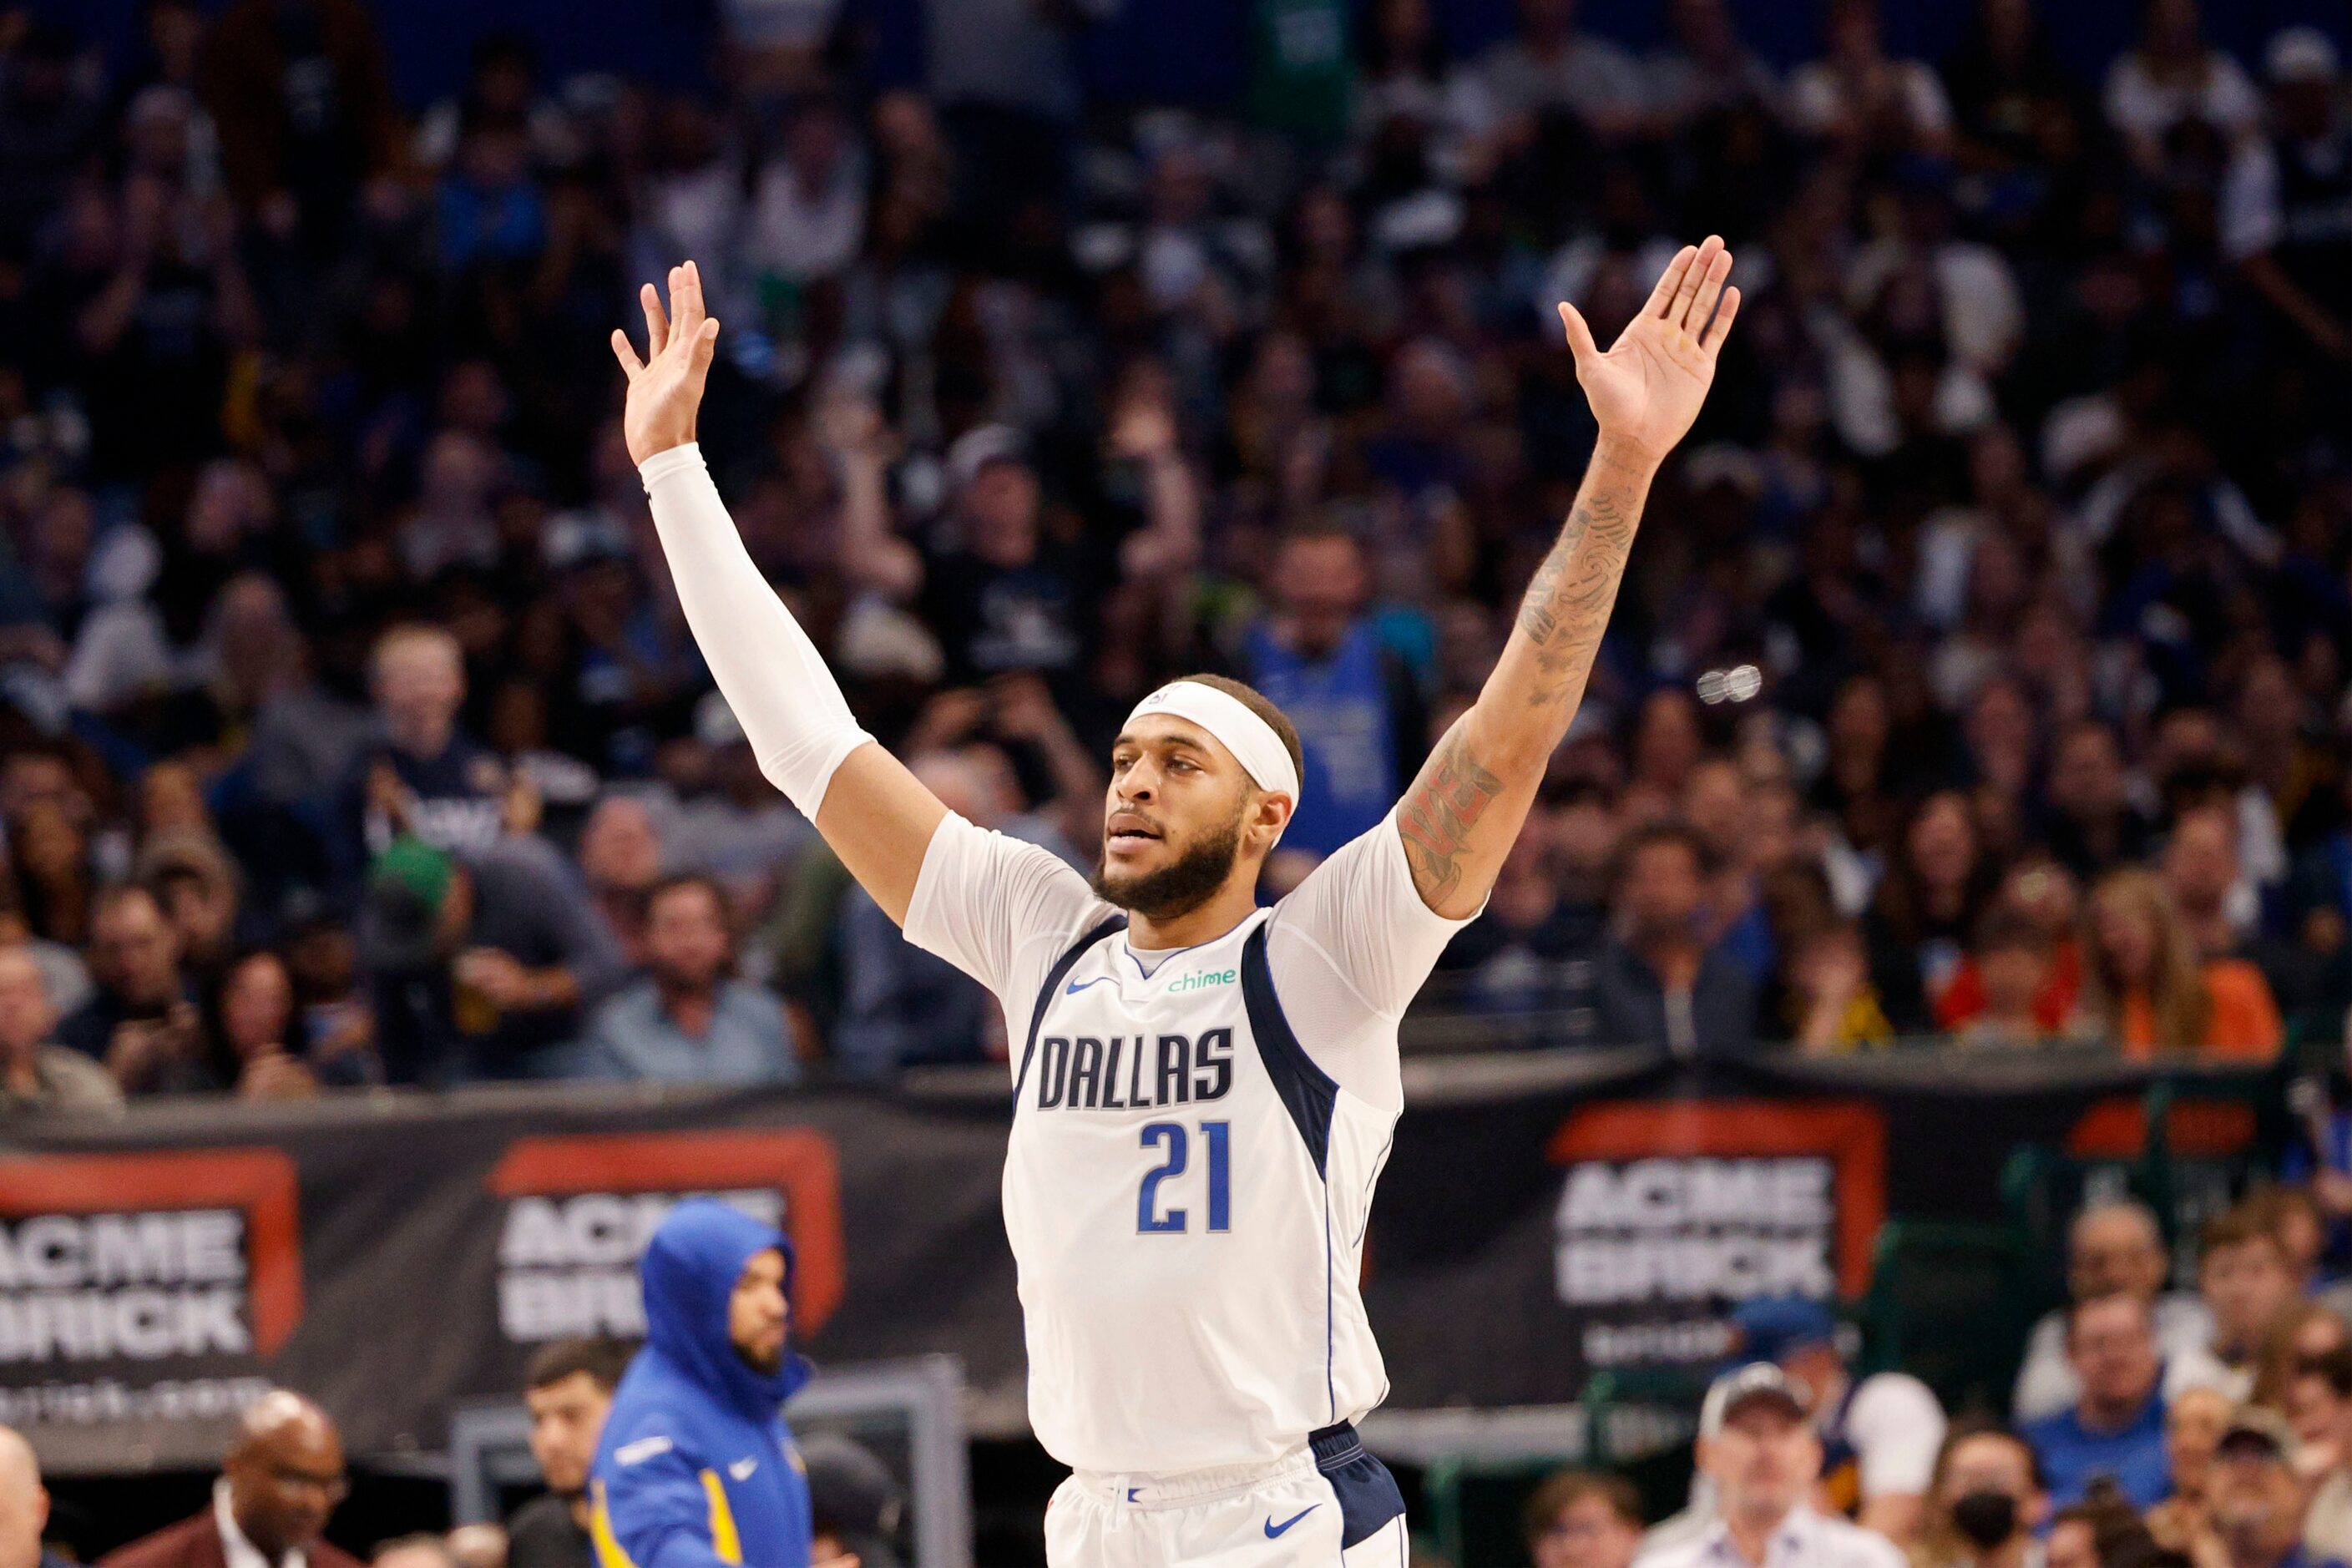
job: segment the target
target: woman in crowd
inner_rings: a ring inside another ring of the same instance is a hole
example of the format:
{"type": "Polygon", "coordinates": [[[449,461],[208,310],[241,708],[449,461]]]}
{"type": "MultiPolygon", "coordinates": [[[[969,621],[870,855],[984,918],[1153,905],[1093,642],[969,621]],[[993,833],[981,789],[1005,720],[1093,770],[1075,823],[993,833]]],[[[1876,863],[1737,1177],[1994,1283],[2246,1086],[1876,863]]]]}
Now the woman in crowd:
{"type": "Polygon", "coordinates": [[[2189,1053],[2236,1060],[2266,1060],[2276,1053],[2283,1037],[2280,1017],[2260,973],[2243,961],[2221,960],[2200,967],[2191,941],[2158,877],[2146,869],[2128,868],[2112,872],[2095,886],[2089,901],[2084,933],[2084,968],[2082,1012],[2087,1024],[2132,1059],[2189,1053]]]}

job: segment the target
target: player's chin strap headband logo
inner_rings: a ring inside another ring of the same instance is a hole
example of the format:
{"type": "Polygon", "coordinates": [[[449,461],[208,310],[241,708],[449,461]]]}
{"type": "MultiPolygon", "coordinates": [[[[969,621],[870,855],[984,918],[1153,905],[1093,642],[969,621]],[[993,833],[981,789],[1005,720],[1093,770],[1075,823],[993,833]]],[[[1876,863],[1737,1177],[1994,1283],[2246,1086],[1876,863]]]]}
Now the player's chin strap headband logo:
{"type": "Polygon", "coordinates": [[[1300,782],[1287,748],[1270,725],[1238,700],[1225,692],[1199,682],[1180,680],[1164,685],[1141,700],[1129,716],[1129,725],[1149,713],[1164,713],[1192,721],[1217,740],[1233,754],[1260,790],[1287,795],[1295,807],[1300,797],[1300,782]]]}

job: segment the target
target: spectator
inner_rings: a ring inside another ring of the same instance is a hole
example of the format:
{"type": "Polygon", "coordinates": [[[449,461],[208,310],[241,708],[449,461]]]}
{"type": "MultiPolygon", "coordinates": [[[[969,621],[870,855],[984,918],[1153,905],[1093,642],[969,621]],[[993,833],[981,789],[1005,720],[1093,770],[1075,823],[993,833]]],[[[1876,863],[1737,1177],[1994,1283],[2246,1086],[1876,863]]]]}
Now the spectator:
{"type": "Polygon", "coordinates": [[[2273,1319],[2260,1356],[2256,1375],[2246,1401],[2282,1410],[2286,1407],[2290,1387],[2302,1364],[2352,1343],[2352,1329],[2335,1309],[2323,1300],[2300,1300],[2284,1309],[2273,1319]]]}
{"type": "Polygon", "coordinates": [[[494,845],[504,832],[506,779],[501,763],[459,731],[457,720],[467,691],[462,650],[455,637],[439,627],[408,625],[389,630],[376,644],[372,662],[372,683],[383,730],[382,740],[362,755],[345,788],[360,854],[377,855],[404,832],[452,853],[473,853],[494,845]]]}
{"type": "Polygon", "coordinates": [[[1837,1054],[1864,1047],[1885,1047],[1895,1043],[1896,1033],[1885,1002],[1871,974],[1864,935],[1856,926],[1832,921],[1793,936],[1786,950],[1783,974],[1790,1009],[1797,1019],[1792,1039],[1808,1055],[1837,1054]]]}
{"type": "Polygon", "coordinates": [[[1954,790],[1927,795],[1913,814],[1901,837],[1901,853],[1882,881],[1864,928],[1869,948],[1871,977],[1896,1027],[1907,1033],[1925,1030],[1965,951],[1969,937],[1997,889],[1999,872],[1981,852],[1966,797],[1954,790]]]}
{"type": "Polygon", "coordinates": [[[416,1532],[395,1537],[378,1544],[369,1561],[369,1568],[461,1568],[446,1537],[431,1532],[416,1532]]]}
{"type": "MultiPolygon", "coordinates": [[[[1529,121],[1545,115],[1569,115],[1603,141],[1622,140],[1639,131],[1645,105],[1644,86],[1638,63],[1613,44],[1577,29],[1575,0],[1519,0],[1517,35],[1493,46],[1477,63],[1482,86],[1496,114],[1529,121]]],[[[1516,132],[1521,138],[1532,133],[1532,125],[1516,132]]]]}
{"type": "Polygon", "coordinates": [[[1277,596],[1276,612],[1249,633],[1242,677],[1277,705],[1297,728],[1307,771],[1302,775],[1303,808],[1284,835],[1284,847],[1325,856],[1385,818],[1418,766],[1427,725],[1416,679],[1399,654],[1384,645],[1378,624],[1365,613],[1371,578],[1361,543],[1342,530],[1325,527],[1290,533],[1277,553],[1272,575],[1277,596]]]}
{"type": "Polygon", "coordinates": [[[906,1503],[899,1483],[868,1447],[852,1438],[829,1432],[813,1435],[801,1449],[808,1469],[813,1525],[812,1568],[896,1568],[901,1560],[896,1544],[906,1503]]]}
{"type": "Polygon", "coordinates": [[[236,867],[208,832],[177,828],[152,837],[134,866],[139,880],[147,886],[173,930],[183,967],[199,989],[220,981],[234,952],[238,933],[240,900],[236,867]]]}
{"type": "Polygon", "coordinates": [[[590,813],[580,837],[578,859],[596,918],[626,962],[634,967],[646,963],[646,938],[649,895],[664,873],[662,840],[647,802],[635,795],[609,795],[590,813]]]}
{"type": "Polygon", "coordinates": [[[588,1492],[590,1469],[613,1395],[627,1363],[627,1353],[614,1342],[600,1340],[566,1340],[548,1343],[534,1353],[524,1373],[524,1399],[530,1416],[530,1447],[547,1490],[523,1506],[508,1521],[508,1568],[592,1568],[595,1559],[591,1532],[592,1511],[588,1492]]]}
{"type": "Polygon", "coordinates": [[[1523,836],[1505,862],[1483,914],[1452,941],[1437,967],[1446,977],[1444,994],[1450,1005],[1470,1013],[1518,1018],[1541,1017],[1548,1031],[1574,1026],[1561,1021],[1590,1017],[1597,922],[1565,904],[1543,840],[1532,834],[1523,836]]]}
{"type": "Polygon", "coordinates": [[[2053,968],[2048,944],[2035,922],[2021,911],[1996,905],[1978,923],[1974,958],[1983,1007],[1961,1023],[1954,1037],[1958,1045],[2000,1048],[2035,1045],[2051,1039],[2054,1032],[2044,1026],[2041,1004],[2050,984],[2053,968]]]}
{"type": "Polygon", "coordinates": [[[1859,149],[1941,156],[1949,147],[1952,111],[1935,71],[1922,61],[1892,59],[1884,53],[1878,0],[1833,0],[1825,26],[1827,57],[1801,68],[1790,79],[1788,92],[1790,120],[1806,134],[1859,149]]]}
{"type": "Polygon", "coordinates": [[[2185,121],[2196,121],[2233,140],[2254,130],[2261,114],[2261,100],[2252,82],[2227,54],[2203,41],[2198,0],[2144,0],[2141,34],[2137,45],[2116,58],[2107,74],[2103,104],[2109,123],[2141,172],[2154,177],[2165,167],[2165,139],[2185,121]]]}
{"type": "Polygon", "coordinates": [[[2089,1024],[2132,1058],[2197,1052],[2225,1058],[2268,1060],[2278,1049],[2283,1032],[2277,1012],[2258,971],[2241,962],[2202,966],[2160,880],[2148,871],[2124,868],[2100,881],[2088,901],[2084,932],[2084,980],[2082,1007],[2089,1024]]]}
{"type": "Polygon", "coordinates": [[[808,1362],[791,1348],[789,1300],[793,1254],[783,1235],[715,1199],[696,1196],[673,1208],[648,1241],[641,1268],[648,1338],[616,1390],[591,1468],[593,1535],[614,1542],[630,1561],[658,1562],[660,1551],[719,1553],[714,1520],[762,1544],[763,1561],[785,1568],[809,1568],[812,1528],[807,1479],[789,1458],[793,1444],[781,1412],[784,1399],[809,1376],[808,1362]],[[746,1449],[759,1463],[746,1468],[731,1458],[746,1449]]]}
{"type": "Polygon", "coordinates": [[[50,1516],[50,1497],[43,1484],[37,1458],[30,1445],[13,1428],[0,1427],[0,1560],[14,1568],[67,1568],[66,1561],[47,1548],[44,1533],[50,1516]]]}
{"type": "Polygon", "coordinates": [[[1937,1397],[1915,1376],[1893,1371],[1854,1377],[1839,1346],[1837,1320],[1826,1307],[1805,1298],[1786,1297],[1752,1300],[1732,1313],[1737,1356],[1774,1362],[1804,1393],[1825,1456],[1819,1494],[1825,1506],[1856,1520],[1863,1527],[1906,1547],[1918,1538],[1948,1423],[1937,1397]]]}
{"type": "Polygon", "coordinates": [[[101,1568],[194,1568],[259,1562],[283,1564],[291,1557],[317,1568],[358,1568],[357,1561],[320,1537],[330,1517],[347,1494],[342,1446],[335,1425],[317,1405],[288,1390],[271,1390],[246,1408],[208,1506],[197,1514],[115,1551],[100,1560],[101,1568]]]}
{"type": "Polygon", "coordinates": [[[1697,1447],[1699,1468],[1714,1489],[1717,1516],[1700,1534],[1675,1544],[1647,1549],[1637,1561],[1645,1568],[1679,1568],[1735,1559],[1756,1564],[1795,1561],[1832,1568],[1895,1568],[1905,1561],[1901,1552],[1884,1538],[1814,1509],[1809,1500],[1822,1461],[1802,1389],[1776,1367],[1759,1362],[1726,1373],[1716,1381],[1702,1409],[1697,1447]]]}
{"type": "MultiPolygon", "coordinates": [[[[2226,1373],[2207,1350],[2214,1332],[2211,1313],[2198,1293],[2166,1291],[2169,1262],[2156,1214],[2137,1200],[2086,1205],[2074,1218],[2067,1235],[2066,1275],[2069,1296],[2076,1304],[2117,1291],[2129,1291],[2149,1303],[2165,1369],[2164,1393],[2169,1402],[2198,1382],[2219,1383],[2226,1373]]],[[[2063,1310],[2046,1314],[2033,1328],[2013,1396],[2014,1418],[2022,1426],[2072,1406],[2081,1398],[2081,1386],[2067,1347],[2066,1312],[2063,1310]]]]}
{"type": "Polygon", "coordinates": [[[682,1083],[794,1083],[800,1077],[799,1054],[791,1026],[773,994],[730,975],[732,947],[724,893],[708,878],[690,875],[657,882],[646,898],[645,950],[646,974],[602,1004],[591,1022],[591,1040],[601,1075],[629,1079],[682,1083]]]}
{"type": "Polygon", "coordinates": [[[2023,1568],[2037,1549],[2037,1535],[2051,1510],[2035,1455],[2026,1441],[2006,1428],[1962,1424],[1954,1428],[1937,1455],[1925,1527],[1915,1559],[1919,1568],[2023,1568]]]}
{"type": "Polygon", "coordinates": [[[122,1093],[111,1075],[87,1056],[55,1043],[58,1015],[49,999],[46,977],[31,954],[22,946],[0,948],[0,1106],[10,1111],[109,1112],[121,1108],[122,1093]]]}
{"type": "Polygon", "coordinates": [[[449,1552],[460,1568],[508,1568],[508,1537],[503,1527],[495,1523],[478,1522],[457,1526],[445,1538],[449,1552]]]}
{"type": "Polygon", "coordinates": [[[533,839],[507,840],[464,862],[415,837],[403,837],[374,859],[360,923],[359,948],[374,993],[379,1053],[390,1082],[444,1084],[486,1079],[559,1076],[578,1067],[579,1020],[621,979],[621,957],[588,918],[551,851],[533,839]]]}
{"type": "Polygon", "coordinates": [[[2039,1458],[2053,1499],[2063,1506],[2082,1500],[2094,1477],[2112,1476],[2137,1509],[2152,1508],[2169,1489],[2164,1438],[2165,1398],[2152,1314],[2146,1297],[2126,1289],[2077,1300],[2068,1310],[2066,1345],[2082,1390],[2074,1407],[2029,1423],[2021,1430],[2039,1458]]]}
{"type": "Polygon", "coordinates": [[[2287,1410],[2298,1444],[2297,1469],[2315,1483],[2305,1515],[2302,1540],[2305,1554],[2313,1559],[2345,1559],[2352,1551],[2352,1348],[2340,1348],[2301,1363],[2288,1389],[2287,1410]]]}
{"type": "Polygon", "coordinates": [[[2295,1279],[2281,1239],[2264,1215],[2247,1204],[2209,1220],[2200,1237],[2200,1289],[2213,1317],[2212,1352],[2231,1373],[2228,1390],[2241,1398],[2251,1391],[2260,1359],[2276,1321],[2296,1299],[2295,1279]]]}
{"type": "MultiPolygon", "coordinates": [[[[2163,851],[2161,868],[2165,887],[2188,931],[2209,980],[2221,967],[2252,965],[2282,1012],[2291,1015],[2307,1006],[2317,987],[2316,964],[2292,944],[2270,940],[2261,931],[2259,899],[2244,887],[2239,864],[2237,812],[2217,801],[2179,812],[2163,851]],[[2242,890],[2250,908],[2238,916],[2242,890]]],[[[2225,987],[2251,991],[2252,980],[2242,974],[2220,983],[2225,987]]]]}
{"type": "Polygon", "coordinates": [[[60,1042],[102,1062],[127,1094],[173,1093],[224,1087],[216,1072],[195,989],[181,969],[178,937],[151,892],[134,883],[110,888],[100,900],[94,919],[90,967],[98,991],[58,1028],[60,1042]]]}
{"type": "Polygon", "coordinates": [[[2325,216],[2347,196],[2343,143],[2348,128],[2339,100],[2339,60],[2334,42],[2315,27],[2286,28],[2270,40],[2266,62],[2273,94],[2270,135],[2250,137],[2234,157],[2222,197],[2224,251],[2300,342],[2338,363],[2352,358],[2352,292],[2343,279],[2352,262],[2352,237],[2325,216]]]}
{"type": "Polygon", "coordinates": [[[1630,835],[1620,850],[1612,936],[1601,958],[1599,987],[1601,1039],[1663,1047],[1680,1057],[1737,1055],[1753,1048],[1755,1007],[1753,981],[1735,958],[1701,943],[1698,922],[1708,868],[1701,842],[1686,829],[1662,823],[1630,835]]]}
{"type": "Polygon", "coordinates": [[[2086,720],[2066,729],[2054,748],[2045,794],[2050,814],[2042,835],[2053,857],[2086,882],[2126,861],[2136,861],[2146,854],[2154,831],[2145,812],[2132,798],[2117,738],[2106,725],[2086,720]]]}
{"type": "Polygon", "coordinates": [[[2307,1493],[2294,1464],[2295,1443],[2283,1418],[2276,1412],[2249,1405],[2234,1415],[2222,1435],[2216,1455],[2210,1493],[2213,1539],[2222,1550],[2219,1560],[2233,1568],[2322,1568],[2338,1560],[2306,1553],[2302,1543],[2307,1493]]]}
{"type": "Polygon", "coordinates": [[[236,1069],[235,1092],[239,1099],[252,1100],[289,1100],[316,1098],[320,1083],[294,1042],[295,1002],[291,979],[282,960],[273,952],[262,951],[247,953],[229,965],[221,983],[217,1009],[221,1037],[236,1069]]]}
{"type": "Polygon", "coordinates": [[[398,110],[372,15],[359,0],[238,0],[216,20],[205,51],[203,75],[205,101],[218,126],[224,171],[237,202],[282,241],[299,234],[315,251],[339,244],[362,186],[395,173],[400,158],[398,110]]]}
{"type": "Polygon", "coordinates": [[[2110,1478],[2094,1479],[2084,1501],[2059,1510],[2053,1517],[2045,1553],[2048,1568],[2119,1568],[2123,1564],[2155,1564],[2156,1544],[2141,1517],[2110,1478]]]}
{"type": "Polygon", "coordinates": [[[2166,1454],[2171,1469],[2172,1493],[2147,1516],[2152,1532],[2163,1542],[2178,1551],[2210,1535],[2212,1472],[2219,1444],[2236,1407],[2230,1394],[2212,1385],[2197,1385],[2170,1400],[2166,1417],[2166,1454]]]}
{"type": "Polygon", "coordinates": [[[1548,1478],[1530,1495],[1522,1512],[1522,1538],[1534,1568],[1630,1568],[1642,1543],[1643,1522],[1640,1495],[1621,1475],[1565,1469],[1548,1478]]]}

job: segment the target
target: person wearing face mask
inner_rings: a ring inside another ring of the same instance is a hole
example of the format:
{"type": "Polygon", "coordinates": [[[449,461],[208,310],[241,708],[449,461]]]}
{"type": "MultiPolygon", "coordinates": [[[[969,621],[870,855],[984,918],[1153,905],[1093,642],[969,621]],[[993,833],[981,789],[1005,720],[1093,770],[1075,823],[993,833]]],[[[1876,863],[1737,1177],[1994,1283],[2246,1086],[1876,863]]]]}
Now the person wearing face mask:
{"type": "Polygon", "coordinates": [[[2245,1405],[2234,1415],[2219,1445],[2210,1488],[2211,1535],[2221,1548],[2217,1561],[2233,1568],[2344,1568],[2340,1559],[2310,1554],[2301,1541],[2310,1490],[2294,1465],[2294,1436],[2281,1415],[2262,1406],[2245,1405]]]}
{"type": "Polygon", "coordinates": [[[2005,1426],[1964,1425],[1948,1435],[1937,1458],[1921,1543],[1915,1556],[1915,1568],[2045,1568],[2045,1550],[2037,1534],[2049,1516],[2050,1503],[2032,1447],[2005,1426]]]}

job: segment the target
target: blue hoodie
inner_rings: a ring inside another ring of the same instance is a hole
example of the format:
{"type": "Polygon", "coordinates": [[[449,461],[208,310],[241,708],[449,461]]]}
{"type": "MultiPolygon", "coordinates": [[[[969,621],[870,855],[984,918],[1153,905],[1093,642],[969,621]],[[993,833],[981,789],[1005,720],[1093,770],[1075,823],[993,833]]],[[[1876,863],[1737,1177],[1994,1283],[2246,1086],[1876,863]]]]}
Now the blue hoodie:
{"type": "Polygon", "coordinates": [[[781,1405],[810,1374],[807,1362],[789,1350],[778,1373],[763,1374],[744,1363],[728,1336],[729,1300],[742,1271],[756,1253],[773,1248],[784,1258],[788,1296],[794,1256],[783,1235],[713,1198],[682,1202],[655,1231],[641,1267],[648,1339],[618,1385],[592,1468],[592,1534],[600,1568],[808,1568],[813,1522],[804,1467],[782,1416],[781,1405]]]}

